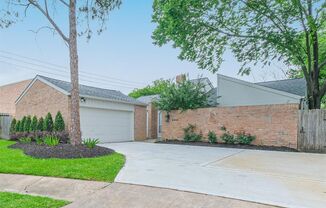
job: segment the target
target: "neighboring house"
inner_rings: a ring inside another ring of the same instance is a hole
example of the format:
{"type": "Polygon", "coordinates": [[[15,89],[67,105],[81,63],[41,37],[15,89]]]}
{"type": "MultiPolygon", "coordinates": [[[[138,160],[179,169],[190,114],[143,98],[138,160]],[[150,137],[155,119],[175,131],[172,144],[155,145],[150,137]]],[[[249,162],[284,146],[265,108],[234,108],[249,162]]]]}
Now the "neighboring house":
{"type": "Polygon", "coordinates": [[[15,83],[2,86],[0,86],[0,113],[7,114],[12,115],[10,116],[15,116],[16,110],[15,106],[15,102],[19,96],[31,81],[32,80],[27,80],[23,81],[15,83]]]}
{"type": "MultiPolygon", "coordinates": [[[[142,140],[146,138],[146,104],[129,97],[118,91],[93,87],[90,86],[80,85],[80,113],[82,138],[95,138],[99,139],[101,143],[108,142],[118,142],[125,141],[142,140]]],[[[70,99],[71,83],[38,75],[32,81],[21,94],[16,101],[16,115],[17,119],[21,119],[24,115],[35,115],[38,117],[45,116],[49,111],[54,117],[57,111],[61,111],[68,129],[70,125],[70,99]]]]}
{"type": "Polygon", "coordinates": [[[304,79],[290,79],[265,82],[253,83],[222,75],[218,74],[217,77],[217,94],[219,106],[242,106],[261,105],[280,104],[295,103],[300,104],[306,95],[306,84],[304,79]]]}
{"type": "MultiPolygon", "coordinates": [[[[193,79],[192,82],[196,83],[200,82],[205,85],[205,91],[210,94],[208,99],[210,106],[247,106],[260,105],[283,104],[301,104],[306,95],[306,84],[305,79],[289,79],[265,82],[253,83],[218,74],[217,77],[217,85],[215,88],[208,78],[193,79]]],[[[162,125],[162,113],[155,108],[152,103],[154,99],[159,99],[158,94],[153,96],[144,96],[137,99],[140,101],[147,104],[147,124],[146,126],[148,138],[160,138],[162,125]]],[[[176,80],[180,80],[180,74],[176,80]]]]}

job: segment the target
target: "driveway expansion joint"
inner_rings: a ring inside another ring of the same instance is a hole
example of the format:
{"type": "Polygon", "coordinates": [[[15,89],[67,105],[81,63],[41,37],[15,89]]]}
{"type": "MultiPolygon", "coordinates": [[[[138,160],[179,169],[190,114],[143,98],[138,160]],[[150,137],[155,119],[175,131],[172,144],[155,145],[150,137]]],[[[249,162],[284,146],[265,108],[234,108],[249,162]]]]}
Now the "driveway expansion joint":
{"type": "Polygon", "coordinates": [[[201,166],[204,167],[206,167],[210,165],[211,164],[217,163],[229,158],[244,152],[248,150],[244,149],[242,150],[241,150],[237,152],[226,156],[210,162],[202,164],[201,166]]]}

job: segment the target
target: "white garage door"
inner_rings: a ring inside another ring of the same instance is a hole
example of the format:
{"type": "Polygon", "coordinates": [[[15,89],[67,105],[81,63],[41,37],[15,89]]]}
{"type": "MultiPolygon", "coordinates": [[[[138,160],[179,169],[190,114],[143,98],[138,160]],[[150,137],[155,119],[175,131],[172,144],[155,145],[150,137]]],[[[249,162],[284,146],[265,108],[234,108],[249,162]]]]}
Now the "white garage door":
{"type": "Polygon", "coordinates": [[[80,111],[81,117],[81,125],[82,137],[83,139],[88,138],[95,138],[99,139],[101,143],[112,142],[132,141],[132,135],[133,113],[126,111],[110,110],[94,108],[81,107],[80,111]]]}

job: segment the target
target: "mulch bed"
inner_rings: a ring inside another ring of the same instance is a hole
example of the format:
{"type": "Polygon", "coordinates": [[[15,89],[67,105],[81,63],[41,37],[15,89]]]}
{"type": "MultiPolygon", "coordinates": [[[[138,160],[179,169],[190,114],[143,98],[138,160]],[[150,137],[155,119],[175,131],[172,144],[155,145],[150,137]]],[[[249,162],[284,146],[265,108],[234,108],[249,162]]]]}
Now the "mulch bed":
{"type": "Polygon", "coordinates": [[[89,148],[84,145],[72,146],[74,145],[68,144],[60,144],[56,146],[37,145],[36,143],[25,144],[21,143],[18,143],[11,145],[10,148],[17,149],[22,149],[25,154],[36,158],[60,158],[64,159],[79,158],[90,158],[108,155],[114,153],[114,150],[108,148],[97,146],[93,148],[89,148]]]}
{"type": "Polygon", "coordinates": [[[219,143],[211,144],[207,142],[186,142],[178,140],[168,140],[164,141],[158,141],[155,143],[170,144],[186,145],[201,146],[215,147],[230,148],[246,149],[259,150],[275,151],[294,152],[300,152],[297,150],[292,148],[286,147],[269,146],[259,145],[247,145],[233,144],[229,144],[219,143]]]}

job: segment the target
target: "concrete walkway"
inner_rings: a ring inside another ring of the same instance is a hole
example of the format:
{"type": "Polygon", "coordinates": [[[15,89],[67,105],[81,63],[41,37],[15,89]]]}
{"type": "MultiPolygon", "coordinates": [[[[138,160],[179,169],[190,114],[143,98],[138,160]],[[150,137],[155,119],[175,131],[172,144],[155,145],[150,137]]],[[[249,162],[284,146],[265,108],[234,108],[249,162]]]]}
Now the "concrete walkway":
{"type": "Polygon", "coordinates": [[[111,148],[125,155],[127,159],[125,166],[116,178],[116,182],[167,188],[232,198],[280,206],[298,208],[324,208],[326,203],[326,154],[314,154],[250,150],[192,146],[160,144],[154,144],[137,142],[123,143],[105,144],[104,146],[111,148]]]}
{"type": "Polygon", "coordinates": [[[65,208],[151,208],[155,207],[166,208],[250,208],[274,208],[271,206],[238,200],[206,195],[167,189],[157,188],[135,185],[115,183],[112,184],[100,182],[76,180],[68,179],[45,177],[21,175],[4,174],[0,174],[0,191],[11,192],[26,194],[45,196],[53,198],[66,200],[72,203],[65,208]]]}
{"type": "Polygon", "coordinates": [[[79,180],[66,179],[60,178],[47,177],[37,176],[19,175],[11,174],[0,174],[0,191],[5,192],[12,192],[26,194],[46,196],[56,199],[61,199],[69,201],[75,201],[81,198],[84,198],[94,193],[99,190],[103,189],[110,185],[110,183],[79,180]]]}

